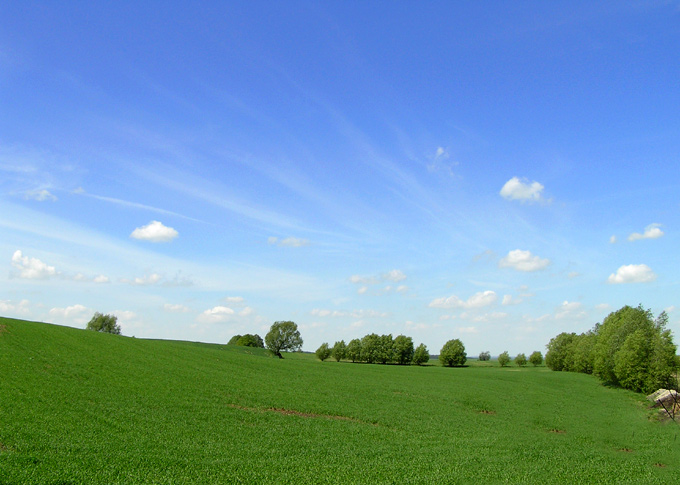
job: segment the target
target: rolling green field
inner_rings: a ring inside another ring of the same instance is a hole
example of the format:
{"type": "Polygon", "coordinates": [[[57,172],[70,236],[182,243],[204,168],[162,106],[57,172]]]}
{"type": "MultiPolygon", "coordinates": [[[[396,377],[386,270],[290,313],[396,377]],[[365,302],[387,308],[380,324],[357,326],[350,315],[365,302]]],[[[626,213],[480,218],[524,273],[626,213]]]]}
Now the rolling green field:
{"type": "Polygon", "coordinates": [[[259,349],[185,342],[143,340],[44,324],[0,318],[0,483],[499,483],[670,483],[676,480],[680,463],[679,425],[654,419],[643,396],[602,386],[596,378],[583,374],[550,372],[544,367],[506,368],[490,365],[449,368],[319,362],[312,354],[288,354],[282,361],[259,349]]]}

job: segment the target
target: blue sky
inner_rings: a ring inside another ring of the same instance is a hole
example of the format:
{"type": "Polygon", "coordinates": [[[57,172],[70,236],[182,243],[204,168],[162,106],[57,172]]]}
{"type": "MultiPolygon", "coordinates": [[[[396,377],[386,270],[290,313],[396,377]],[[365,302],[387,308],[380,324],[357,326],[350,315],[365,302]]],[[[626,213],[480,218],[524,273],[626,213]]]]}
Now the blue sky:
{"type": "Polygon", "coordinates": [[[275,320],[294,320],[300,327],[305,350],[374,333],[408,334],[435,354],[448,339],[461,338],[470,354],[543,351],[550,338],[564,331],[584,332],[620,306],[642,304],[656,314],[666,309],[674,335],[680,334],[679,266],[680,160],[680,3],[674,2],[367,2],[288,2],[187,3],[5,2],[0,8],[0,315],[83,327],[95,311],[117,314],[125,335],[225,343],[233,334],[265,333],[275,320]]]}

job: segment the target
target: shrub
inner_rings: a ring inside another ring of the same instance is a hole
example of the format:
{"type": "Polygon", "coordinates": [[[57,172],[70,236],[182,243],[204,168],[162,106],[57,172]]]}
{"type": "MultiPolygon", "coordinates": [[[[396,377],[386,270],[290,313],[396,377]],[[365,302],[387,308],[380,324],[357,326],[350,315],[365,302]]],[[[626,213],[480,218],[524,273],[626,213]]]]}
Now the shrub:
{"type": "Polygon", "coordinates": [[[259,348],[264,348],[264,343],[261,337],[258,335],[245,334],[245,335],[239,337],[235,344],[235,345],[259,348]]]}
{"type": "Polygon", "coordinates": [[[99,332],[108,333],[119,335],[121,334],[121,329],[117,322],[117,316],[109,314],[105,315],[99,312],[96,312],[88,323],[86,327],[87,330],[91,330],[99,332]]]}
{"type": "Polygon", "coordinates": [[[362,342],[358,339],[352,339],[348,344],[346,350],[346,357],[350,359],[353,362],[361,361],[362,349],[362,342]]]}
{"type": "Polygon", "coordinates": [[[331,351],[331,356],[338,362],[343,359],[346,355],[346,351],[347,347],[343,339],[335,343],[331,351]]]}
{"type": "Polygon", "coordinates": [[[488,351],[484,351],[480,353],[478,359],[480,361],[489,361],[490,359],[490,352],[488,351]]]}
{"type": "Polygon", "coordinates": [[[440,362],[445,366],[461,366],[465,364],[467,358],[464,345],[459,339],[454,339],[448,341],[441,349],[439,357],[440,362]]]}
{"type": "Polygon", "coordinates": [[[509,364],[510,360],[509,352],[505,351],[499,355],[498,360],[499,363],[501,367],[504,367],[509,364]]]}

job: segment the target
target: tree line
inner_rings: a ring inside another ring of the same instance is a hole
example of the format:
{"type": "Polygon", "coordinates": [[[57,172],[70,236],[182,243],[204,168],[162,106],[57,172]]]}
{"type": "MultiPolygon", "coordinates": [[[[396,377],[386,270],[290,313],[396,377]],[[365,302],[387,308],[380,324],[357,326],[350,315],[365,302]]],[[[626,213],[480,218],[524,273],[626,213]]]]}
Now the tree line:
{"type": "Polygon", "coordinates": [[[676,347],[672,340],[671,331],[667,329],[668,317],[665,311],[655,318],[651,311],[640,306],[635,308],[627,306],[609,314],[602,323],[598,323],[590,330],[581,334],[563,332],[549,341],[545,364],[552,370],[578,372],[595,375],[605,382],[638,392],[650,393],[660,388],[667,388],[673,385],[674,374],[677,370],[676,347]]]}

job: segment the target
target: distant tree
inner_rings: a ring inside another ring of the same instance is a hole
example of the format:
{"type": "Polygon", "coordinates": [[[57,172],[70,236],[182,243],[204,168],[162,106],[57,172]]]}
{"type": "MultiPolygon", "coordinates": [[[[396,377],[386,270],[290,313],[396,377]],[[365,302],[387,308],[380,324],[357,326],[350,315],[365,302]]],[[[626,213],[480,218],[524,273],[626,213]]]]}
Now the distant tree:
{"type": "Polygon", "coordinates": [[[329,347],[328,343],[322,343],[320,347],[316,350],[315,354],[322,362],[331,356],[331,350],[329,347]]]}
{"type": "Polygon", "coordinates": [[[228,345],[236,345],[238,341],[242,336],[237,334],[238,335],[235,335],[229,340],[228,345]]]}
{"type": "Polygon", "coordinates": [[[534,351],[529,357],[529,363],[531,363],[534,367],[541,365],[543,362],[543,357],[540,351],[534,351]]]}
{"type": "Polygon", "coordinates": [[[357,339],[352,339],[348,344],[346,348],[346,357],[348,358],[353,362],[361,361],[362,349],[362,345],[361,340],[357,339]]]}
{"type": "Polygon", "coordinates": [[[392,336],[393,335],[389,334],[380,336],[378,342],[378,347],[376,353],[376,361],[380,363],[384,364],[393,360],[393,351],[394,341],[392,336]]]}
{"type": "Polygon", "coordinates": [[[520,353],[515,357],[514,361],[516,365],[522,367],[526,365],[527,363],[527,359],[524,353],[520,353]]]}
{"type": "Polygon", "coordinates": [[[422,343],[415,349],[413,359],[413,364],[417,365],[421,365],[426,363],[430,361],[430,356],[427,347],[422,343]]]}
{"type": "Polygon", "coordinates": [[[510,357],[508,351],[503,351],[498,357],[498,362],[502,368],[509,364],[510,360],[510,357]]]}
{"type": "Polygon", "coordinates": [[[377,362],[378,358],[378,354],[380,345],[380,336],[374,333],[364,336],[361,340],[361,360],[368,363],[372,363],[377,362]]]}
{"type": "Polygon", "coordinates": [[[459,339],[454,339],[448,341],[442,348],[440,352],[439,359],[443,366],[461,366],[465,364],[467,358],[464,345],[459,339]]]}
{"type": "Polygon", "coordinates": [[[490,359],[490,352],[488,351],[484,351],[480,353],[478,359],[480,361],[489,361],[490,359]]]}
{"type": "Polygon", "coordinates": [[[99,312],[96,312],[88,323],[86,329],[105,333],[109,333],[119,335],[121,334],[121,329],[117,322],[117,316],[109,314],[105,315],[99,312]]]}
{"type": "Polygon", "coordinates": [[[264,343],[261,337],[258,335],[245,334],[238,339],[235,343],[235,345],[242,346],[254,347],[259,348],[264,348],[264,343]]]}
{"type": "Polygon", "coordinates": [[[393,344],[394,351],[393,355],[395,362],[402,365],[409,364],[413,361],[414,355],[414,347],[412,338],[402,335],[398,335],[394,340],[394,346],[393,344]]]}
{"type": "Polygon", "coordinates": [[[270,331],[266,334],[265,339],[266,348],[270,350],[275,355],[282,359],[281,351],[297,351],[301,349],[303,341],[298,330],[297,324],[291,321],[278,321],[271,325],[270,331]]]}
{"type": "Polygon", "coordinates": [[[346,355],[346,350],[347,348],[344,339],[335,343],[331,351],[331,356],[338,362],[343,359],[346,355]]]}

